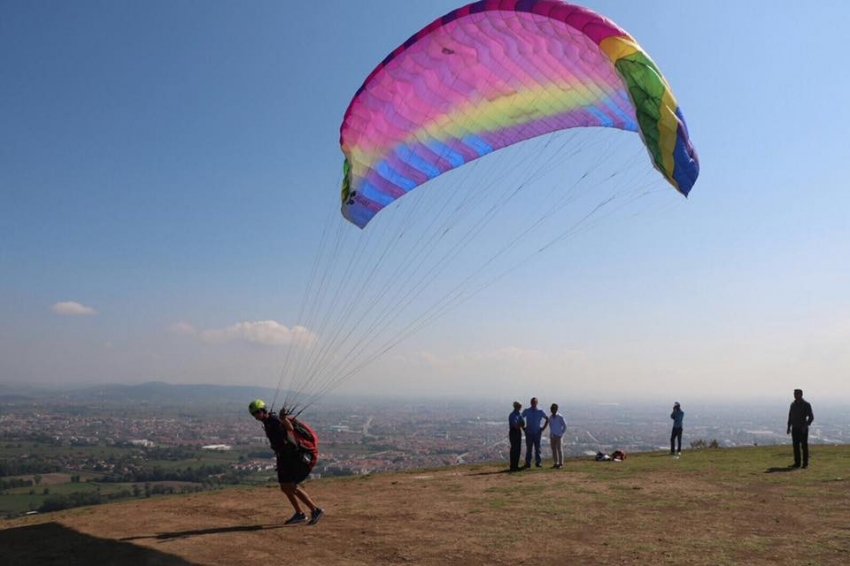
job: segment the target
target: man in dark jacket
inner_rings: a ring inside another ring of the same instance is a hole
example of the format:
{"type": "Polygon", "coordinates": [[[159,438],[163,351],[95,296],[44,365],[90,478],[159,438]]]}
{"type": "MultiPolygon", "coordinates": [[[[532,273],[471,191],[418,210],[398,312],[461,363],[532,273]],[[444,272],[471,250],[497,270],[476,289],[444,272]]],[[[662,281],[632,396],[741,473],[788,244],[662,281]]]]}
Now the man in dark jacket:
{"type": "Polygon", "coordinates": [[[670,455],[677,455],[681,453],[681,446],[683,430],[683,425],[684,411],[682,410],[679,402],[675,402],[670,417],[673,421],[673,425],[670,440],[670,455]],[[678,447],[676,447],[676,441],[678,441],[678,447]]]}
{"type": "Polygon", "coordinates": [[[514,411],[509,416],[509,430],[510,452],[510,471],[520,471],[519,463],[521,452],[522,432],[525,426],[524,421],[520,413],[521,405],[517,400],[513,404],[514,411]]]}
{"type": "Polygon", "coordinates": [[[305,490],[300,484],[307,478],[315,463],[317,454],[303,454],[299,449],[292,417],[285,415],[282,419],[275,413],[268,410],[263,400],[257,399],[249,403],[249,412],[256,420],[261,422],[269,442],[277,457],[277,471],[280,488],[288,498],[295,511],[294,515],[287,520],[285,524],[293,524],[307,521],[307,517],[302,508],[301,502],[311,510],[309,524],[313,525],[324,515],[323,510],[316,505],[305,490]]]}
{"type": "Polygon", "coordinates": [[[802,468],[807,468],[809,459],[808,444],[808,429],[814,418],[811,405],[803,399],[803,391],[800,389],[794,389],[794,400],[790,406],[787,425],[787,434],[791,434],[792,438],[794,458],[794,462],[793,467],[800,468],[802,464],[802,468]],[[802,463],[801,461],[801,451],[802,453],[802,463]]]}

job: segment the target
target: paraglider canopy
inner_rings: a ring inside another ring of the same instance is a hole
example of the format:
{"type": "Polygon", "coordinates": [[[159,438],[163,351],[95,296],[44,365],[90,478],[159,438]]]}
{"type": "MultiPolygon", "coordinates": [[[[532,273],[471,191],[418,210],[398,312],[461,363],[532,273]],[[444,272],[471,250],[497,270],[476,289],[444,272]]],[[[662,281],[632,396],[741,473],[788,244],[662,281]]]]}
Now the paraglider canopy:
{"type": "Polygon", "coordinates": [[[283,406],[295,415],[346,379],[358,373],[406,339],[538,256],[637,202],[645,204],[657,193],[670,197],[666,184],[687,196],[697,178],[700,168],[681,110],[659,68],[628,33],[601,15],[558,0],[482,0],[445,14],[410,37],[373,69],[350,101],[340,129],[340,144],[345,157],[342,184],[342,217],[334,214],[322,233],[321,246],[298,321],[301,329],[287,355],[279,383],[291,379],[283,406]],[[347,220],[361,228],[371,223],[369,231],[351,230],[347,220]]]}
{"type": "Polygon", "coordinates": [[[686,196],[698,177],[699,165],[683,116],[669,86],[657,66],[628,33],[609,20],[589,10],[557,0],[482,0],[452,11],[420,30],[387,56],[363,83],[351,102],[341,127],[340,142],[345,157],[341,199],[343,216],[362,229],[383,207],[432,178],[506,146],[559,130],[581,127],[608,127],[640,133],[653,164],[676,190],[686,196]]]}

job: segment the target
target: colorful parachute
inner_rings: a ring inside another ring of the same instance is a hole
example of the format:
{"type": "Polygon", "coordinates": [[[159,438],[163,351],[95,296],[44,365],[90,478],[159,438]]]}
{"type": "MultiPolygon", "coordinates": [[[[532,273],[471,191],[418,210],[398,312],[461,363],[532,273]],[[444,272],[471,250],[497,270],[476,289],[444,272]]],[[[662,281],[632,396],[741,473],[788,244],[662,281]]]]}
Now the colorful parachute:
{"type": "Polygon", "coordinates": [[[608,127],[640,133],[654,166],[685,197],[696,181],[700,167],[681,112],[669,86],[656,65],[630,35],[609,20],[589,10],[556,0],[482,0],[450,12],[419,31],[394,51],[368,76],[347,109],[339,137],[345,158],[341,200],[343,216],[362,229],[383,207],[430,179],[494,151],[537,136],[575,127],[608,127]]]}

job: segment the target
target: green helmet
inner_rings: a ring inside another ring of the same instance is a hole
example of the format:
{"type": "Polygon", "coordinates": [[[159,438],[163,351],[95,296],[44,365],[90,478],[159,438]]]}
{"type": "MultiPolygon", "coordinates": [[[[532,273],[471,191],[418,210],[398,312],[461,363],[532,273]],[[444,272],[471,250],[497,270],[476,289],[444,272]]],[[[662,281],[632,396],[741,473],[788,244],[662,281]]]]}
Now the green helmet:
{"type": "Polygon", "coordinates": [[[261,410],[266,410],[266,405],[264,401],[260,399],[255,399],[249,403],[249,414],[254,415],[261,410]]]}

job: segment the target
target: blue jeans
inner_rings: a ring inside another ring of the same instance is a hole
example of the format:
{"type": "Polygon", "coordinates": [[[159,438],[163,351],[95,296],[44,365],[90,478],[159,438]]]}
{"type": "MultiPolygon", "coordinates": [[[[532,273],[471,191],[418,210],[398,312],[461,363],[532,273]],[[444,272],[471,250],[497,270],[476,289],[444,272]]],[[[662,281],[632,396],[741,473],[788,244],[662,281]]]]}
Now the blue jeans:
{"type": "Polygon", "coordinates": [[[670,445],[670,453],[672,454],[677,451],[681,453],[681,447],[683,428],[676,428],[674,427],[671,432],[670,445]],[[678,447],[676,450],[676,443],[678,443],[678,447]]]}
{"type": "Polygon", "coordinates": [[[541,455],[541,440],[542,432],[540,431],[533,432],[526,430],[526,446],[525,465],[530,468],[532,455],[532,447],[534,450],[535,462],[538,466],[541,465],[542,460],[541,455]]]}
{"type": "Polygon", "coordinates": [[[794,460],[795,466],[801,466],[801,454],[802,456],[802,465],[807,466],[809,458],[808,441],[808,427],[794,427],[791,432],[793,448],[794,460]]]}

